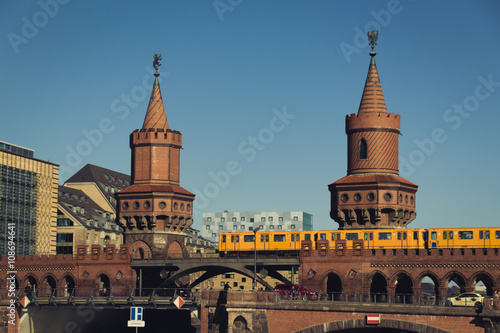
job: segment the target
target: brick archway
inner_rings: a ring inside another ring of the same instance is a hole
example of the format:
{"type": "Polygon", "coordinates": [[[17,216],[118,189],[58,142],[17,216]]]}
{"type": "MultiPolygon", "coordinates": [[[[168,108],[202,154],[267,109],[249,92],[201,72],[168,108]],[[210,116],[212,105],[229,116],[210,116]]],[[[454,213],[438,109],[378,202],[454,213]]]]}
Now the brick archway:
{"type": "Polygon", "coordinates": [[[354,330],[357,332],[368,332],[372,329],[380,330],[385,328],[395,332],[400,331],[404,331],[409,333],[416,332],[423,332],[444,333],[452,333],[449,331],[443,330],[435,327],[417,323],[399,320],[386,319],[382,319],[380,324],[376,325],[367,325],[365,319],[355,319],[353,320],[346,320],[324,323],[303,329],[293,332],[296,333],[310,333],[312,332],[317,333],[348,332],[354,330]],[[358,329],[365,329],[361,331],[358,329]]]}
{"type": "Polygon", "coordinates": [[[168,248],[166,258],[183,258],[183,249],[179,242],[175,241],[173,242],[172,242],[168,248]]]}
{"type": "Polygon", "coordinates": [[[148,259],[152,258],[152,252],[150,246],[145,242],[141,240],[136,240],[131,246],[132,258],[135,259],[148,259]]]}

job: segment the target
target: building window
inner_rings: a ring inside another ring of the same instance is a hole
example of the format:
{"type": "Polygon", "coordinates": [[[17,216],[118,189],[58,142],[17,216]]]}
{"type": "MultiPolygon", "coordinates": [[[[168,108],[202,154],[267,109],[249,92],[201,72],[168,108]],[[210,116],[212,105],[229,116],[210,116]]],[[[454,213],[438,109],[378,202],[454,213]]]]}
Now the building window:
{"type": "Polygon", "coordinates": [[[281,230],[282,229],[282,225],[278,225],[278,229],[281,230]]]}
{"type": "Polygon", "coordinates": [[[359,154],[359,159],[367,159],[367,144],[365,139],[361,139],[360,141],[359,154]]]}
{"type": "Polygon", "coordinates": [[[237,230],[238,228],[237,224],[236,226],[235,224],[233,227],[234,230],[237,230]]]}
{"type": "Polygon", "coordinates": [[[223,217],[221,217],[220,220],[221,222],[225,222],[225,218],[223,217]]]}
{"type": "Polygon", "coordinates": [[[262,231],[264,229],[264,225],[260,225],[259,227],[262,231]]]}
{"type": "Polygon", "coordinates": [[[210,229],[210,225],[206,225],[206,229],[210,229]]]}
{"type": "Polygon", "coordinates": [[[218,227],[219,230],[222,230],[223,228],[222,224],[221,226],[220,224],[218,227]]]}
{"type": "Polygon", "coordinates": [[[244,230],[245,229],[245,225],[241,225],[241,229],[244,230]]]}
{"type": "Polygon", "coordinates": [[[270,230],[274,230],[274,225],[270,225],[269,228],[270,230]]]}
{"type": "Polygon", "coordinates": [[[207,217],[207,222],[211,222],[212,220],[212,218],[211,217],[207,217]]]}
{"type": "Polygon", "coordinates": [[[216,237],[216,233],[212,233],[212,237],[215,238],[216,237]]]}
{"type": "Polygon", "coordinates": [[[283,217],[279,217],[279,221],[282,222],[283,221],[283,217]]]}
{"type": "Polygon", "coordinates": [[[234,216],[232,219],[232,222],[236,222],[237,220],[236,216],[235,218],[234,216]]]}
{"type": "Polygon", "coordinates": [[[250,222],[254,222],[254,218],[250,218],[250,222]]]}
{"type": "Polygon", "coordinates": [[[265,220],[265,217],[261,217],[261,222],[265,222],[266,218],[265,220]]]}
{"type": "Polygon", "coordinates": [[[295,229],[295,225],[293,223],[290,227],[291,229],[295,229]]]}
{"type": "Polygon", "coordinates": [[[293,221],[298,221],[298,217],[296,216],[294,216],[293,219],[293,221]]]}
{"type": "Polygon", "coordinates": [[[253,227],[251,225],[248,230],[251,231],[253,231],[253,227]]]}
{"type": "Polygon", "coordinates": [[[245,221],[245,217],[241,217],[241,221],[244,222],[245,221]]]}
{"type": "Polygon", "coordinates": [[[268,218],[271,223],[273,221],[273,217],[270,217],[268,218]]]}

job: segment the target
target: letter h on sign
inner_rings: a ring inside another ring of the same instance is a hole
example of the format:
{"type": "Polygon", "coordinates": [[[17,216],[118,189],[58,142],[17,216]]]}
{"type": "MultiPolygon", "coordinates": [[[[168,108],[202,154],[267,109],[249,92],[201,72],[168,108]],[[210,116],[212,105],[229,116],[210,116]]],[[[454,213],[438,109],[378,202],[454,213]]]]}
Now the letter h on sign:
{"type": "Polygon", "coordinates": [[[141,307],[131,307],[131,311],[130,320],[133,321],[142,321],[143,312],[143,308],[141,307]]]}

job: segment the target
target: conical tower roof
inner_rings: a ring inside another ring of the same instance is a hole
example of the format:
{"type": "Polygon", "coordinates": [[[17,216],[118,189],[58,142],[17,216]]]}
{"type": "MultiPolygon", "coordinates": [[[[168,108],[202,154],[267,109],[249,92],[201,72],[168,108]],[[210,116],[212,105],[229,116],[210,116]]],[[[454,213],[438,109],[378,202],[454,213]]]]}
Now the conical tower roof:
{"type": "Polygon", "coordinates": [[[372,50],[370,53],[371,59],[370,63],[367,77],[358,112],[358,115],[374,113],[379,114],[383,113],[387,115],[387,109],[384,97],[381,86],[380,80],[377,69],[375,61],[375,57],[376,53],[372,50]]]}
{"type": "Polygon", "coordinates": [[[160,75],[157,71],[154,75],[155,79],[149,103],[143,125],[141,129],[162,129],[166,130],[170,128],[169,127],[167,118],[162,97],[158,77],[160,75]]]}

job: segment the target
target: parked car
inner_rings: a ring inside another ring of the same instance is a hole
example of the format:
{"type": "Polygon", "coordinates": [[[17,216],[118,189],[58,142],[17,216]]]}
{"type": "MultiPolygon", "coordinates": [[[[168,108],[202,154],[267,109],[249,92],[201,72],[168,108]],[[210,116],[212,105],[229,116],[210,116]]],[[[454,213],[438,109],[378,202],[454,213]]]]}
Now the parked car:
{"type": "Polygon", "coordinates": [[[279,284],[274,287],[274,291],[279,293],[280,299],[291,299],[289,300],[297,299],[301,299],[305,301],[310,300],[318,300],[318,293],[307,289],[299,285],[293,284],[279,284]]]}
{"type": "Polygon", "coordinates": [[[481,294],[472,292],[467,292],[469,293],[463,293],[458,296],[454,297],[448,297],[448,298],[445,303],[446,306],[471,306],[469,307],[476,306],[474,307],[482,306],[483,301],[483,297],[481,294]]]}

